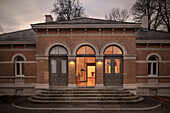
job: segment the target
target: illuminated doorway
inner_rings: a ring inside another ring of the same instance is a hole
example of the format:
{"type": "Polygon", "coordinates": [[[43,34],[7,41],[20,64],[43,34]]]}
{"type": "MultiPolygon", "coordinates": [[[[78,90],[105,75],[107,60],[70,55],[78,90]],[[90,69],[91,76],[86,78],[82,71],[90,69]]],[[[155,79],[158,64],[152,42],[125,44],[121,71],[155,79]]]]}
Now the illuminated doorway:
{"type": "Polygon", "coordinates": [[[104,62],[104,85],[107,86],[122,86],[123,82],[123,59],[122,52],[120,48],[116,46],[110,46],[107,48],[106,49],[104,53],[104,59],[105,57],[104,62]]]}
{"type": "Polygon", "coordinates": [[[91,47],[87,46],[82,46],[82,47],[78,49],[77,53],[76,62],[76,81],[77,86],[95,86],[95,75],[96,77],[95,72],[95,53],[93,49],[91,47]]]}

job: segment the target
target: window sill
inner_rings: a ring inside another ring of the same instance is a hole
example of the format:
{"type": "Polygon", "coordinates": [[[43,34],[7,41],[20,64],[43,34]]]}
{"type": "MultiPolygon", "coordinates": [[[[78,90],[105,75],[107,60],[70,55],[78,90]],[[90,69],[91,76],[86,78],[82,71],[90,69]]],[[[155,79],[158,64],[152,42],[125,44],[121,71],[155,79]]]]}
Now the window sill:
{"type": "Polygon", "coordinates": [[[26,76],[24,75],[15,75],[15,78],[24,78],[26,76]]]}

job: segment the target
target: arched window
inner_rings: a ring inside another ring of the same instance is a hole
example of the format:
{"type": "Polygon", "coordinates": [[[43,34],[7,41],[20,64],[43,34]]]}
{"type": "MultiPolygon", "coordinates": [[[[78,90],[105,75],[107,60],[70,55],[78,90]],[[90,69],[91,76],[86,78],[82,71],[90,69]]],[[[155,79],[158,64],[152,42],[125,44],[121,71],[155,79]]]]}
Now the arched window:
{"type": "Polygon", "coordinates": [[[88,46],[83,46],[79,48],[77,52],[77,54],[88,54],[86,55],[91,54],[95,54],[94,50],[90,47],[88,46]]]}
{"type": "Polygon", "coordinates": [[[105,54],[122,54],[121,48],[120,50],[119,48],[115,46],[111,46],[107,48],[106,49],[104,53],[105,54]]]}
{"type": "Polygon", "coordinates": [[[56,46],[52,48],[50,52],[50,55],[67,55],[67,51],[64,47],[60,46],[56,46]]]}
{"type": "Polygon", "coordinates": [[[157,76],[158,74],[158,58],[155,56],[151,56],[150,58],[149,56],[148,63],[148,76],[153,76],[151,75],[157,76]]]}
{"type": "Polygon", "coordinates": [[[20,75],[24,75],[24,58],[20,56],[17,56],[15,59],[15,74],[16,76],[20,75]]]}

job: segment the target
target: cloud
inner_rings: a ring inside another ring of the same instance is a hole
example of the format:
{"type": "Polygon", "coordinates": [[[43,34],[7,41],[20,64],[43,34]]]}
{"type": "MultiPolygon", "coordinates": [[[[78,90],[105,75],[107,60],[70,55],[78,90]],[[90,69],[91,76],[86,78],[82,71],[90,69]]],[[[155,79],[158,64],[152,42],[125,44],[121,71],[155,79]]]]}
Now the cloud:
{"type": "MultiPolygon", "coordinates": [[[[44,15],[48,14],[52,14],[50,12],[53,7],[53,4],[55,0],[0,0],[0,24],[3,28],[4,32],[8,32],[25,29],[30,28],[30,24],[44,22],[44,15]]],[[[113,7],[118,7],[122,8],[129,9],[135,1],[136,0],[80,0],[80,1],[85,9],[85,12],[89,17],[104,18],[105,14],[109,13],[113,7]]]]}

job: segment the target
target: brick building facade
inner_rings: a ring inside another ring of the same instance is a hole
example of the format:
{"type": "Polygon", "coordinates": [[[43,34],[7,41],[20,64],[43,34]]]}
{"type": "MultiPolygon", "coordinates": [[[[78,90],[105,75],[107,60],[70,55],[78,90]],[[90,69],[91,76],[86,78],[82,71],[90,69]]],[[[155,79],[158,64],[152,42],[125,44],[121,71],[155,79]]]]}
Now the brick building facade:
{"type": "Polygon", "coordinates": [[[53,22],[51,15],[46,15],[46,23],[31,24],[32,29],[24,30],[0,35],[0,93],[10,95],[31,95],[43,89],[51,87],[60,87],[75,88],[80,87],[103,88],[113,87],[118,88],[123,88],[142,95],[158,95],[169,96],[170,94],[170,33],[160,32],[147,29],[147,25],[145,22],[145,15],[143,18],[144,22],[142,24],[123,22],[118,22],[106,20],[87,18],[79,18],[67,21],[61,21],[53,22]]]}

